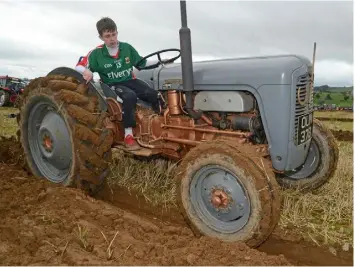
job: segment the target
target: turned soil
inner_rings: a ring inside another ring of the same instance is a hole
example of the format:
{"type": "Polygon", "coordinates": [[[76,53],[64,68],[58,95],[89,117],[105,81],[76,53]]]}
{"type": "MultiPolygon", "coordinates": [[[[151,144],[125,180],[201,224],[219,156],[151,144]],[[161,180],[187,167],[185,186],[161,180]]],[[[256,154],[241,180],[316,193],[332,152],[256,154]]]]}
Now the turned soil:
{"type": "Polygon", "coordinates": [[[348,141],[352,142],[353,140],[353,132],[351,131],[336,130],[332,130],[332,132],[335,138],[340,141],[348,141]]]}
{"type": "Polygon", "coordinates": [[[129,194],[123,188],[107,188],[95,199],[87,196],[77,189],[65,188],[35,177],[26,171],[20,147],[15,139],[1,139],[0,147],[0,265],[7,265],[352,265],[352,253],[339,253],[336,257],[325,248],[316,247],[298,238],[297,234],[289,234],[277,229],[270,239],[257,249],[251,249],[243,244],[231,244],[205,237],[195,237],[177,212],[173,210],[166,211],[151,207],[140,198],[129,194]]]}

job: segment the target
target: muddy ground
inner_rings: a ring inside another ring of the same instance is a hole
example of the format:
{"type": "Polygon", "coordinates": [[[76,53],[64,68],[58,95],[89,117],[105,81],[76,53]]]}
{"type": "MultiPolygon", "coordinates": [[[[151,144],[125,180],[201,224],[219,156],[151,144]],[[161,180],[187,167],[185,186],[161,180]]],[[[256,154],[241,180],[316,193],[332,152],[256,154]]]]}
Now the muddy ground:
{"type": "Polygon", "coordinates": [[[319,120],[324,121],[334,121],[349,122],[353,122],[353,118],[349,118],[335,117],[315,117],[319,120]]]}
{"type": "Polygon", "coordinates": [[[153,209],[142,200],[129,195],[123,189],[115,188],[96,199],[86,196],[79,190],[60,187],[32,176],[22,168],[26,167],[19,146],[15,139],[11,140],[2,139],[0,145],[0,265],[7,265],[352,265],[352,253],[339,252],[336,258],[327,248],[316,247],[300,239],[296,233],[285,233],[278,228],[270,239],[258,249],[251,249],[243,244],[230,244],[204,237],[198,238],[194,236],[178,213],[172,211],[165,213],[158,209],[153,209]]]}
{"type": "Polygon", "coordinates": [[[340,141],[348,141],[352,142],[353,140],[353,132],[351,131],[335,130],[331,130],[335,138],[340,141]]]}

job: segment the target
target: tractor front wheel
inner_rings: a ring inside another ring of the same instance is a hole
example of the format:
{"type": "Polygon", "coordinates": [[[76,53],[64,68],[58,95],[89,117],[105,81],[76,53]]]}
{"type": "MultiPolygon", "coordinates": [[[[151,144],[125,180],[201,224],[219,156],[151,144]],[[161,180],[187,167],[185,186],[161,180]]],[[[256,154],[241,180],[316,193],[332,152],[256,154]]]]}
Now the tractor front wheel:
{"type": "Polygon", "coordinates": [[[97,96],[88,90],[88,86],[79,82],[73,78],[62,75],[39,78],[31,82],[26,89],[21,102],[19,123],[21,131],[21,141],[29,167],[35,176],[43,177],[54,183],[77,187],[92,195],[102,186],[105,178],[109,172],[109,162],[111,158],[111,146],[113,139],[112,132],[104,127],[103,121],[106,116],[105,112],[100,112],[97,96]]]}
{"type": "MultiPolygon", "coordinates": [[[[204,143],[193,149],[186,155],[177,169],[177,191],[179,206],[184,217],[196,235],[204,235],[231,242],[243,242],[252,247],[257,247],[267,239],[277,224],[280,216],[280,205],[279,188],[271,168],[264,158],[250,155],[223,141],[213,141],[204,143]]],[[[256,149],[251,146],[251,150],[256,149]]]]}
{"type": "Polygon", "coordinates": [[[310,148],[305,162],[300,169],[294,171],[286,174],[277,174],[276,177],[278,182],[283,188],[299,190],[302,192],[309,192],[319,188],[329,181],[334,175],[338,162],[339,152],[334,135],[318,120],[314,118],[313,123],[313,133],[310,148]]]}

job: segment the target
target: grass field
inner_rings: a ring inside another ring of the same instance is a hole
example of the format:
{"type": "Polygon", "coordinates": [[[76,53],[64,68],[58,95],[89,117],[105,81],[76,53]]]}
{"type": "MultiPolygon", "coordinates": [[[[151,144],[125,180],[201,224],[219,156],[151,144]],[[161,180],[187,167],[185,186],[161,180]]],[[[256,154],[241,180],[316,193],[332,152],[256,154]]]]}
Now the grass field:
{"type": "Polygon", "coordinates": [[[348,96],[348,99],[344,100],[344,95],[340,92],[329,92],[331,93],[325,92],[317,92],[314,98],[314,103],[318,105],[325,104],[335,104],[338,106],[344,107],[348,106],[352,106],[353,102],[351,95],[348,96]],[[329,97],[331,98],[326,98],[329,97]]]}
{"type": "Polygon", "coordinates": [[[322,123],[328,128],[332,130],[352,131],[353,131],[353,122],[349,122],[331,121],[323,121],[322,123]]]}
{"type": "Polygon", "coordinates": [[[315,117],[331,118],[331,120],[329,121],[322,121],[322,123],[326,125],[329,129],[334,130],[353,131],[353,122],[345,122],[337,121],[337,119],[342,118],[353,119],[353,112],[343,111],[338,111],[334,112],[328,111],[315,111],[314,114],[315,117]]]}
{"type": "Polygon", "coordinates": [[[4,108],[0,108],[0,136],[4,136],[9,137],[13,135],[16,135],[16,132],[18,129],[15,118],[7,118],[6,116],[11,113],[17,113],[18,111],[18,109],[12,108],[6,108],[2,107],[4,108]]]}
{"type": "MultiPolygon", "coordinates": [[[[346,246],[353,243],[353,223],[352,219],[353,203],[353,143],[349,142],[338,142],[340,151],[338,167],[334,177],[329,183],[315,193],[302,194],[298,192],[286,190],[282,192],[283,198],[283,210],[280,225],[283,229],[296,228],[304,238],[318,244],[323,244],[335,246],[346,246]]],[[[176,189],[174,179],[174,175],[175,163],[166,160],[158,159],[143,162],[124,155],[121,152],[115,153],[111,168],[111,175],[109,179],[109,184],[114,184],[125,187],[130,191],[137,192],[145,197],[147,201],[154,205],[168,209],[176,206],[176,189]]],[[[17,128],[15,119],[7,119],[4,115],[11,113],[15,109],[0,109],[0,115],[1,135],[10,136],[16,133],[17,128]]],[[[339,122],[339,127],[347,128],[351,127],[347,123],[339,122]]],[[[329,124],[329,127],[338,127],[338,125],[329,124]]]]}
{"type": "Polygon", "coordinates": [[[315,111],[314,114],[315,117],[320,117],[335,118],[333,119],[340,118],[352,118],[353,120],[353,112],[345,111],[338,111],[334,112],[330,111],[315,111]]]}

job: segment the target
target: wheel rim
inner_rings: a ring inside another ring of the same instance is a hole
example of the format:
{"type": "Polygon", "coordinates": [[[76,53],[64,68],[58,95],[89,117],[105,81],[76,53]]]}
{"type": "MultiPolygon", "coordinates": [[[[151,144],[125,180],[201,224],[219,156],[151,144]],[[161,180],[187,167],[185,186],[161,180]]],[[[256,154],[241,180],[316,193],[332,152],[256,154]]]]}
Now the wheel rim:
{"type": "Polygon", "coordinates": [[[190,198],[192,206],[199,217],[207,226],[221,233],[229,234],[237,232],[245,226],[250,216],[251,212],[250,201],[245,189],[239,181],[238,177],[233,174],[228,170],[219,165],[210,165],[199,170],[194,176],[191,182],[190,191],[190,198]]]}
{"type": "Polygon", "coordinates": [[[5,102],[5,94],[2,92],[0,92],[0,106],[3,106],[5,102]]]}
{"type": "Polygon", "coordinates": [[[308,154],[304,164],[300,167],[300,170],[293,172],[287,176],[293,179],[304,179],[310,177],[317,169],[320,163],[320,154],[318,146],[314,140],[312,140],[310,146],[308,154]]]}
{"type": "Polygon", "coordinates": [[[67,177],[70,171],[72,158],[71,143],[69,131],[64,120],[56,111],[53,105],[47,102],[41,101],[32,107],[28,120],[28,140],[31,156],[40,173],[53,183],[62,183],[67,177]]]}

